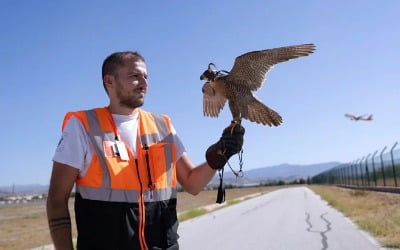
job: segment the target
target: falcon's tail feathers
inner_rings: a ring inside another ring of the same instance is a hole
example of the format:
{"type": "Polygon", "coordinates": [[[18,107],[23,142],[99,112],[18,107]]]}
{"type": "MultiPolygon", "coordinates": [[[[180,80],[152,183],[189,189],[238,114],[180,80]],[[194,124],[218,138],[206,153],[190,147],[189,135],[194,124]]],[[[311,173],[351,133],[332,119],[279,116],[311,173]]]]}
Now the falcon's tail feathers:
{"type": "Polygon", "coordinates": [[[253,122],[260,123],[264,125],[273,126],[279,126],[282,122],[282,117],[275,111],[271,109],[262,103],[258,100],[254,98],[254,100],[249,103],[245,112],[242,112],[242,117],[249,120],[253,122]]]}

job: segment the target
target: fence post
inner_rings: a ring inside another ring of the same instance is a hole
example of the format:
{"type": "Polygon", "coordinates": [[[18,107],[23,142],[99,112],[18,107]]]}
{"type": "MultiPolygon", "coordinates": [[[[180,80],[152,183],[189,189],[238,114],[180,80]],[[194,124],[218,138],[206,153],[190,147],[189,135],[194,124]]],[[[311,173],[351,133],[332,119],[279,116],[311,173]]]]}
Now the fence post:
{"type": "Polygon", "coordinates": [[[360,161],[359,165],[360,169],[360,174],[361,182],[362,186],[366,186],[364,184],[363,172],[362,167],[362,163],[365,157],[366,156],[363,156],[360,161]]]}
{"type": "Polygon", "coordinates": [[[336,184],[336,166],[331,172],[330,170],[331,176],[331,184],[336,184]]]}
{"type": "Polygon", "coordinates": [[[353,160],[352,164],[351,165],[352,180],[352,183],[355,187],[356,183],[356,178],[354,168],[353,168],[355,165],[356,160],[353,160]]]}
{"type": "Polygon", "coordinates": [[[366,158],[365,162],[365,166],[367,181],[367,185],[370,186],[369,172],[368,165],[368,160],[371,154],[372,153],[369,153],[366,158]]]}
{"type": "Polygon", "coordinates": [[[338,167],[335,171],[335,182],[336,184],[340,184],[340,178],[341,180],[340,173],[340,167],[338,167]]]}
{"type": "Polygon", "coordinates": [[[360,158],[356,160],[355,166],[354,170],[355,168],[355,175],[357,183],[357,186],[361,185],[359,184],[358,169],[358,163],[360,159],[360,158]]]}
{"type": "Polygon", "coordinates": [[[396,142],[391,149],[390,153],[391,153],[392,168],[393,170],[393,176],[395,184],[395,187],[397,187],[397,182],[396,173],[394,161],[393,156],[393,151],[395,147],[396,147],[398,143],[396,142]]]}
{"type": "Polygon", "coordinates": [[[347,181],[347,185],[351,185],[351,169],[350,165],[351,166],[349,162],[347,165],[346,171],[347,181]]]}
{"type": "Polygon", "coordinates": [[[349,185],[353,185],[353,177],[352,168],[353,162],[350,162],[349,165],[349,185]]]}
{"type": "Polygon", "coordinates": [[[372,163],[373,171],[373,175],[375,186],[377,186],[377,181],[376,172],[374,160],[375,156],[378,152],[378,150],[376,150],[374,154],[372,156],[372,163]]]}
{"type": "Polygon", "coordinates": [[[357,173],[356,166],[357,160],[354,160],[352,166],[352,170],[354,179],[353,180],[354,186],[358,185],[357,184],[357,173]]]}
{"type": "Polygon", "coordinates": [[[358,185],[357,172],[357,163],[359,159],[358,159],[354,161],[353,166],[354,180],[354,184],[355,186],[358,185]]]}
{"type": "Polygon", "coordinates": [[[345,184],[345,178],[344,167],[341,167],[340,171],[341,175],[341,184],[345,184]]]}
{"type": "Polygon", "coordinates": [[[380,154],[381,166],[382,177],[383,177],[384,186],[386,186],[386,181],[384,167],[383,158],[382,156],[387,147],[386,145],[382,150],[380,154]]]}

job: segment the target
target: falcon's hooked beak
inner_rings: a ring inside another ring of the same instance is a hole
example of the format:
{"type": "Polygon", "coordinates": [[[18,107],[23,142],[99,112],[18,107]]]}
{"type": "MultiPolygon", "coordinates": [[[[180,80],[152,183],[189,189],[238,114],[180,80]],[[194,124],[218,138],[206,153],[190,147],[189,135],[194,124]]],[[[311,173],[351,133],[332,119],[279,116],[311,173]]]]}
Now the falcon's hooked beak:
{"type": "Polygon", "coordinates": [[[208,69],[205,71],[203,73],[200,77],[200,80],[204,80],[211,81],[215,80],[216,76],[217,76],[217,72],[215,68],[215,65],[212,63],[211,62],[208,66],[208,69]]]}

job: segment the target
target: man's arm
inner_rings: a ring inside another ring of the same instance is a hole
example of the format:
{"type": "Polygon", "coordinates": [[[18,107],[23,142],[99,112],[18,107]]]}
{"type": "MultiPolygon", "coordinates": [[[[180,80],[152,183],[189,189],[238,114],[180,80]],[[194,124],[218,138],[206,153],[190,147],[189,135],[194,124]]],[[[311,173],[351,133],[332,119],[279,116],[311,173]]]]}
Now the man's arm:
{"type": "Polygon", "coordinates": [[[216,172],[216,170],[211,168],[206,162],[201,164],[198,166],[194,166],[190,160],[186,153],[177,161],[176,167],[177,169],[177,176],[179,183],[183,186],[184,190],[193,195],[197,195],[209,182],[216,172]]]}
{"type": "Polygon", "coordinates": [[[66,249],[70,250],[73,249],[71,227],[71,221],[68,206],[68,202],[72,188],[79,172],[79,170],[68,165],[56,162],[54,162],[50,183],[47,201],[47,215],[50,232],[54,245],[57,250],[62,250],[66,249]]]}

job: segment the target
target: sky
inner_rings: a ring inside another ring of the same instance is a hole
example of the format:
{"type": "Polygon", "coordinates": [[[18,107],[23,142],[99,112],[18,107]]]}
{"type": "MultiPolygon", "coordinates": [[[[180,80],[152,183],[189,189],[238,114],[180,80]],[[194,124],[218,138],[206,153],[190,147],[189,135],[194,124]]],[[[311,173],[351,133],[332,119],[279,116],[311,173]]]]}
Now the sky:
{"type": "MultiPolygon", "coordinates": [[[[230,124],[231,116],[226,105],[218,118],[203,117],[201,82],[199,77],[211,61],[221,70],[230,70],[236,57],[246,52],[307,43],[316,44],[316,51],[311,55],[278,64],[269,71],[265,84],[254,95],[283,117],[283,124],[278,127],[268,127],[244,120],[242,124],[246,130],[243,149],[243,171],[286,163],[302,165],[335,161],[347,163],[387,146],[391,147],[399,140],[400,118],[400,75],[398,60],[400,56],[400,0],[357,0],[322,1],[318,0],[300,1],[295,0],[273,1],[258,0],[246,1],[183,1],[117,1],[95,0],[82,1],[18,0],[3,0],[0,9],[0,120],[1,142],[0,186],[16,184],[48,184],[52,166],[52,158],[61,135],[61,123],[66,112],[108,106],[108,98],[102,86],[101,66],[105,57],[116,51],[137,50],[145,57],[148,71],[149,87],[143,108],[154,113],[169,115],[193,163],[199,164],[205,161],[205,150],[219,139],[223,129],[230,124]],[[374,120],[369,122],[355,122],[343,117],[345,113],[374,115],[374,120]]],[[[235,169],[240,168],[237,157],[233,156],[229,164],[235,169]]]]}

